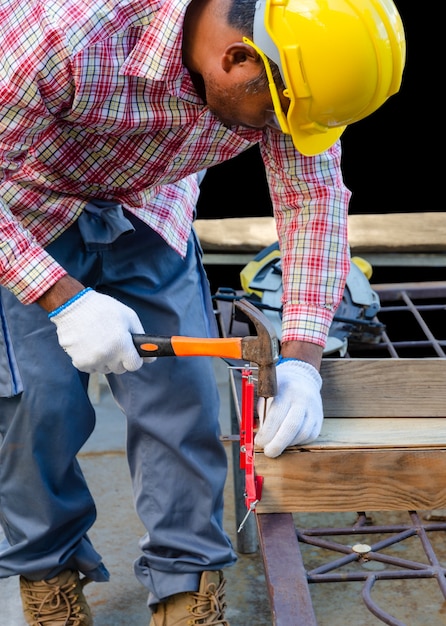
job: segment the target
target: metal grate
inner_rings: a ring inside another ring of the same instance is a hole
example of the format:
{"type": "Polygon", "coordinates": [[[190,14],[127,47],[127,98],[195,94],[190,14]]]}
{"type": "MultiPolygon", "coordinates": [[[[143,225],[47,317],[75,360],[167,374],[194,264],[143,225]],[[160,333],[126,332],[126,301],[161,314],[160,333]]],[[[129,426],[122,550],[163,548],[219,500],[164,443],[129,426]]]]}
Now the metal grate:
{"type": "MultiPolygon", "coordinates": [[[[295,529],[298,542],[325,550],[329,555],[322,564],[307,570],[305,577],[308,584],[325,583],[362,583],[362,598],[365,608],[381,622],[391,626],[408,626],[385,609],[373,595],[373,591],[379,587],[381,581],[425,580],[429,579],[437,584],[441,596],[446,600],[446,568],[440,562],[435,552],[434,537],[439,532],[438,544],[446,531],[446,522],[435,521],[435,517],[428,523],[415,511],[407,511],[409,518],[406,522],[380,525],[373,522],[371,516],[359,511],[356,523],[351,526],[341,527],[295,529]],[[406,550],[398,545],[413,539],[419,540],[417,558],[400,558],[415,549],[412,544],[406,550]],[[348,543],[340,542],[339,537],[345,537],[348,543]]],[[[426,620],[433,623],[427,609],[426,620]]],[[[309,612],[312,608],[308,606],[304,609],[309,612]]],[[[295,582],[302,585],[302,579],[295,582]]]]}
{"type": "Polygon", "coordinates": [[[446,358],[446,282],[437,282],[433,283],[412,283],[373,285],[374,290],[378,293],[381,303],[378,319],[386,327],[382,335],[379,343],[355,343],[350,340],[348,356],[365,358],[369,357],[378,358],[446,358]]]}

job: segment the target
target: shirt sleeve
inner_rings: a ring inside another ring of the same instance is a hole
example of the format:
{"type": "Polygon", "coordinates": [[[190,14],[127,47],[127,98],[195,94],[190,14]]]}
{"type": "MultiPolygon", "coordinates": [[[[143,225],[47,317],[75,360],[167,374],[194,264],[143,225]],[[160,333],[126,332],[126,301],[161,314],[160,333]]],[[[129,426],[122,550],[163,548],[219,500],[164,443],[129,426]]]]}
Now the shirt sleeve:
{"type": "Polygon", "coordinates": [[[343,182],[341,167],[341,146],[339,142],[323,154],[313,157],[305,157],[296,152],[289,136],[271,133],[270,140],[261,144],[261,150],[265,165],[277,229],[282,261],[282,273],[283,289],[282,341],[299,340],[325,346],[328,333],[335,311],[341,300],[350,264],[347,227],[348,207],[351,194],[343,182]]]}
{"type": "MultiPolygon", "coordinates": [[[[21,220],[8,209],[8,181],[12,181],[22,167],[35,141],[63,110],[72,97],[72,78],[69,73],[68,52],[56,32],[42,33],[37,7],[29,8],[25,19],[16,2],[7,15],[3,16],[0,27],[0,39],[2,43],[2,66],[0,77],[0,283],[11,291],[24,303],[33,302],[66,273],[42,248],[26,227],[26,220],[21,220]]],[[[27,209],[39,210],[37,206],[27,209]]]]}

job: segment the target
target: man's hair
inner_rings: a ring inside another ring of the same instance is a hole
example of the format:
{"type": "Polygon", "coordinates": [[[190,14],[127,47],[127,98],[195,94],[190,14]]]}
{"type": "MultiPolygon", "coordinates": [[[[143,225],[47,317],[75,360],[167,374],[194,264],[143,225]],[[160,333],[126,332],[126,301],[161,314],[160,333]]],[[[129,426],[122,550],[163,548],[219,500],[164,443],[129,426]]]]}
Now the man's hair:
{"type": "Polygon", "coordinates": [[[256,2],[256,0],[232,0],[227,16],[228,25],[242,32],[247,37],[252,38],[253,34],[253,25],[256,2]]]}

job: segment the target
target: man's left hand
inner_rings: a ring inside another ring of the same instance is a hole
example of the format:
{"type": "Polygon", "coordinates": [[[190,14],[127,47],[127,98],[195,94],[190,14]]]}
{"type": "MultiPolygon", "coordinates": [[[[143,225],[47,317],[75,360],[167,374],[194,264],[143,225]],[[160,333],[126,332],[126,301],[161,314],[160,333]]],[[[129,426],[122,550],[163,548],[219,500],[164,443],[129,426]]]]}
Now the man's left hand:
{"type": "Polygon", "coordinates": [[[266,456],[274,458],[280,455],[287,447],[312,441],[320,435],[323,419],[323,410],[320,392],[322,384],[322,380],[318,371],[311,365],[303,361],[293,359],[284,361],[277,365],[277,376],[278,394],[273,398],[268,398],[265,412],[265,398],[259,398],[257,406],[257,411],[261,421],[265,413],[265,417],[255,437],[255,444],[263,449],[266,456]]]}

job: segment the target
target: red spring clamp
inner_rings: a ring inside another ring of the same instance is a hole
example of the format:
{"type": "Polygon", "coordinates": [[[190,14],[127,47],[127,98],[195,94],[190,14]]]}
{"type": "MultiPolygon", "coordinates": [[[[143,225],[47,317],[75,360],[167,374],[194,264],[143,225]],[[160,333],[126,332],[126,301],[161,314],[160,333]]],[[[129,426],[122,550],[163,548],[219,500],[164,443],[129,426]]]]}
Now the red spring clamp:
{"type": "Polygon", "coordinates": [[[255,476],[254,465],[254,386],[252,374],[252,370],[245,367],[242,371],[241,419],[240,438],[240,468],[245,470],[245,502],[249,513],[254,510],[257,503],[261,499],[261,495],[263,483],[263,476],[255,476]]]}

